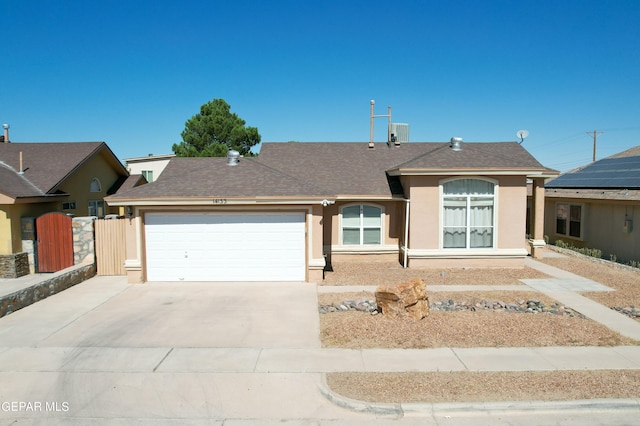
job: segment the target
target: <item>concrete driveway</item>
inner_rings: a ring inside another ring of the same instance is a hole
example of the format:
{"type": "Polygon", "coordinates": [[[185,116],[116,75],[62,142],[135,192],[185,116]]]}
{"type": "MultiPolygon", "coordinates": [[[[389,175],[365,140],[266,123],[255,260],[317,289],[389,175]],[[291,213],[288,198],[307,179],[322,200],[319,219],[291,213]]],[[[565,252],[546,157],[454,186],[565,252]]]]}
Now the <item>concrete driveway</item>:
{"type": "Polygon", "coordinates": [[[97,277],[4,318],[0,334],[0,346],[80,346],[148,348],[153,347],[206,347],[217,348],[270,347],[299,348],[320,347],[318,332],[319,326],[315,285],[300,283],[150,283],[139,285],[128,285],[119,277],[97,277]]]}
{"type": "Polygon", "coordinates": [[[304,418],[349,418],[355,415],[328,402],[318,390],[322,380],[322,374],[302,374],[255,372],[254,366],[261,351],[270,348],[320,349],[316,286],[303,283],[152,283],[130,286],[123,277],[96,277],[0,319],[0,425],[19,424],[215,424],[228,420],[304,418]]]}

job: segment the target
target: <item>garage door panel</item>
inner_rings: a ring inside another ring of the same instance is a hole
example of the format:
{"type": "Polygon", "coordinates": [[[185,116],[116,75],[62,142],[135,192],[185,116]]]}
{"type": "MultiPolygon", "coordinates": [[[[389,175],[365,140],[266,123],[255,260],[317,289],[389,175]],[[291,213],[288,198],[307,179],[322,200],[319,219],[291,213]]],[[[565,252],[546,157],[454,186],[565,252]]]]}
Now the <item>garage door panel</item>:
{"type": "Polygon", "coordinates": [[[303,213],[236,213],[232,214],[210,213],[148,213],[145,218],[145,230],[147,258],[147,280],[155,281],[303,281],[305,277],[305,225],[303,213]]]}

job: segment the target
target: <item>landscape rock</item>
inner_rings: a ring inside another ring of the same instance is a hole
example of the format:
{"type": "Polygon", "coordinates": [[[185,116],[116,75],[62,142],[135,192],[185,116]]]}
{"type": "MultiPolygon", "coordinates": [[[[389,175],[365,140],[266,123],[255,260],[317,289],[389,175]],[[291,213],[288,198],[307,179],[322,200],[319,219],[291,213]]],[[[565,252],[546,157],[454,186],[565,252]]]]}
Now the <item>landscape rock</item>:
{"type": "Polygon", "coordinates": [[[375,292],[376,303],[380,312],[384,315],[390,317],[409,317],[415,319],[423,319],[429,315],[429,302],[426,290],[426,284],[422,278],[414,278],[399,284],[387,286],[383,285],[378,287],[375,292]]]}
{"type": "MultiPolygon", "coordinates": [[[[497,301],[498,302],[484,300],[474,303],[463,301],[457,302],[453,300],[447,300],[437,301],[429,305],[429,310],[436,311],[452,312],[461,311],[473,311],[488,310],[496,312],[503,312],[533,314],[538,314],[542,313],[546,314],[571,317],[585,318],[584,315],[562,305],[554,303],[550,307],[546,307],[543,303],[536,299],[531,299],[508,303],[497,301]]],[[[336,309],[336,306],[346,306],[349,311],[358,311],[365,312],[375,315],[379,313],[379,309],[375,300],[360,299],[355,301],[351,300],[347,300],[328,305],[319,305],[318,309],[320,314],[325,314],[333,312],[344,312],[344,310],[336,309]]],[[[620,307],[616,307],[612,309],[632,317],[640,318],[640,312],[634,306],[627,309],[620,307]]]]}

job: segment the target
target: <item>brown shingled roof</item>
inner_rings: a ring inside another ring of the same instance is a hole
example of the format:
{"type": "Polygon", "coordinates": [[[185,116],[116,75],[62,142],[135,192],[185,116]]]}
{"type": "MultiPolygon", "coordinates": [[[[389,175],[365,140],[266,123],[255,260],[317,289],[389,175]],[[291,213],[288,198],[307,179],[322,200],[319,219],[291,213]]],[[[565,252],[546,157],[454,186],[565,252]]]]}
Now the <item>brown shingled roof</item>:
{"type": "Polygon", "coordinates": [[[160,176],[157,181],[108,197],[107,202],[121,204],[126,201],[224,198],[281,197],[299,198],[312,197],[332,198],[339,197],[387,197],[404,196],[398,175],[405,170],[436,170],[443,174],[452,170],[509,171],[540,173],[548,171],[517,143],[464,143],[462,152],[453,152],[447,143],[406,143],[398,147],[384,143],[375,144],[375,149],[369,149],[366,143],[318,142],[297,143],[263,143],[260,154],[257,158],[242,158],[237,166],[228,166],[225,158],[173,158],[160,176]]]}
{"type": "Polygon", "coordinates": [[[238,164],[234,166],[228,166],[226,158],[205,157],[191,158],[177,158],[172,158],[163,172],[156,181],[108,197],[107,201],[111,204],[122,200],[137,199],[152,199],[156,200],[182,198],[235,198],[272,197],[324,197],[328,195],[325,191],[301,179],[295,178],[250,158],[241,158],[238,164]]]}
{"type": "Polygon", "coordinates": [[[616,158],[629,157],[640,156],[640,145],[639,145],[626,150],[619,153],[617,153],[606,158],[616,158]]]}
{"type": "Polygon", "coordinates": [[[390,196],[397,192],[391,189],[389,179],[385,171],[393,166],[407,161],[424,152],[424,147],[411,143],[396,147],[378,143],[374,149],[369,149],[367,143],[317,142],[306,142],[302,143],[263,143],[258,160],[292,176],[311,180],[331,193],[340,196],[354,195],[379,196],[390,196]]]}
{"type": "Polygon", "coordinates": [[[382,143],[375,144],[375,149],[369,149],[367,143],[308,143],[263,143],[258,159],[295,177],[311,179],[337,196],[384,196],[401,195],[402,191],[394,176],[410,170],[425,171],[432,170],[442,172],[467,169],[492,171],[501,170],[516,170],[536,172],[556,172],[545,168],[517,142],[487,143],[462,143],[462,151],[453,151],[450,147],[450,143],[422,142],[403,143],[399,147],[382,143]]]}
{"type": "Polygon", "coordinates": [[[16,170],[4,163],[0,161],[0,193],[4,194],[12,198],[39,197],[46,195],[44,193],[32,184],[22,175],[18,174],[16,170]]]}
{"type": "Polygon", "coordinates": [[[126,171],[104,142],[74,142],[70,143],[0,143],[0,160],[7,164],[18,172],[20,167],[20,155],[22,151],[23,176],[44,193],[50,194],[54,193],[67,177],[73,173],[78,167],[103,150],[108,150],[115,166],[122,168],[122,175],[127,175],[126,171]]]}
{"type": "Polygon", "coordinates": [[[469,143],[463,142],[461,151],[454,151],[448,143],[425,145],[425,153],[407,162],[394,167],[394,170],[407,170],[411,169],[424,170],[453,170],[460,169],[491,170],[540,170],[545,168],[517,142],[483,143],[469,143]]]}

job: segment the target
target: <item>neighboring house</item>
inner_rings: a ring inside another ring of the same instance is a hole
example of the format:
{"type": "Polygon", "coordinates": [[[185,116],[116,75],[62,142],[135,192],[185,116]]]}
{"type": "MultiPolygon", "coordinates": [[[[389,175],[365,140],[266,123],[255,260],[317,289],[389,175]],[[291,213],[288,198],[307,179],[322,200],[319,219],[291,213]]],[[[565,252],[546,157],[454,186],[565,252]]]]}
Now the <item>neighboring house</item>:
{"type": "Polygon", "coordinates": [[[107,197],[108,205],[130,207],[132,215],[128,228],[125,268],[131,282],[156,281],[320,281],[327,266],[333,261],[397,261],[408,267],[422,268],[522,266],[528,253],[525,239],[527,179],[533,179],[535,220],[532,243],[534,255],[539,256],[543,241],[544,179],[559,173],[541,166],[518,142],[496,143],[455,143],[410,143],[398,145],[355,143],[263,143],[259,157],[252,158],[173,158],[158,181],[107,197]]]}
{"type": "Polygon", "coordinates": [[[8,143],[0,143],[0,254],[11,254],[23,251],[23,227],[29,228],[33,226],[30,220],[49,212],[60,212],[75,216],[94,216],[103,217],[109,212],[117,213],[117,209],[111,212],[105,204],[104,197],[115,192],[129,176],[125,168],[104,142],[52,143],[8,143]]]}
{"type": "Polygon", "coordinates": [[[140,174],[145,178],[147,182],[152,182],[158,178],[171,159],[176,156],[174,154],[156,155],[150,154],[146,157],[142,157],[128,158],[124,159],[126,167],[130,174],[140,174]]]}
{"type": "Polygon", "coordinates": [[[562,240],[577,247],[586,247],[602,250],[606,257],[615,256],[618,261],[640,261],[640,223],[633,223],[640,221],[640,146],[638,146],[563,174],[546,184],[545,233],[551,242],[562,240]]]}

